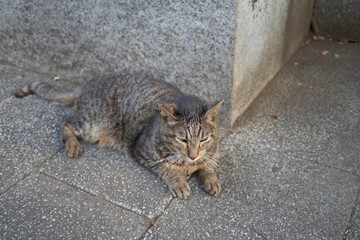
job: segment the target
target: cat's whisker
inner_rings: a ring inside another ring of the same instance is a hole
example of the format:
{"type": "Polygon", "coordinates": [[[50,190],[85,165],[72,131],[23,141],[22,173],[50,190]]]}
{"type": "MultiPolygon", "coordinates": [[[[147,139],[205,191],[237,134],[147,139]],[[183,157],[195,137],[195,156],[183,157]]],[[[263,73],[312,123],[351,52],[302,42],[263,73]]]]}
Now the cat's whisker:
{"type": "Polygon", "coordinates": [[[206,157],[208,159],[215,160],[213,161],[218,161],[218,159],[214,156],[204,155],[204,157],[206,157]]]}
{"type": "Polygon", "coordinates": [[[207,165],[208,164],[206,159],[204,158],[202,158],[197,161],[200,161],[202,163],[207,165]]]}
{"type": "Polygon", "coordinates": [[[159,176],[164,177],[166,177],[169,173],[169,163],[166,163],[158,167],[158,172],[159,176]]]}
{"type": "Polygon", "coordinates": [[[212,152],[213,156],[214,157],[218,158],[224,156],[225,156],[225,154],[227,153],[223,152],[219,151],[221,152],[216,152],[214,155],[212,152]]]}
{"type": "Polygon", "coordinates": [[[176,158],[176,155],[170,155],[166,157],[157,161],[151,163],[151,165],[156,165],[156,164],[168,161],[172,161],[171,160],[176,158]]]}
{"type": "Polygon", "coordinates": [[[216,158],[205,155],[204,155],[202,160],[203,160],[205,164],[208,164],[215,167],[219,165],[217,164],[219,164],[217,159],[216,158]]]}

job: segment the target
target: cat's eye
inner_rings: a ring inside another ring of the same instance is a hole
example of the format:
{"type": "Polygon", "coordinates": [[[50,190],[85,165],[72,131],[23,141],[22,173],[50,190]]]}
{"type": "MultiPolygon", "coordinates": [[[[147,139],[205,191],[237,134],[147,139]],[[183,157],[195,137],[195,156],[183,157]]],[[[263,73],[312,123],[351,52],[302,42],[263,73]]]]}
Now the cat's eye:
{"type": "Polygon", "coordinates": [[[187,143],[187,140],[184,138],[177,138],[178,141],[185,143],[187,143]]]}
{"type": "Polygon", "coordinates": [[[205,142],[209,140],[209,137],[205,137],[200,140],[201,142],[205,142]]]}

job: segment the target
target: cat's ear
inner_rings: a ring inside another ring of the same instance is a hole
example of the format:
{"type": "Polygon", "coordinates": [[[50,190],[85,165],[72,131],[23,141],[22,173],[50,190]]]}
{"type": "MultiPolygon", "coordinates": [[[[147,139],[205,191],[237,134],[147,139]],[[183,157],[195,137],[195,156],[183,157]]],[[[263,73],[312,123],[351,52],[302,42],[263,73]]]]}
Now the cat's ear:
{"type": "Polygon", "coordinates": [[[225,100],[221,100],[209,106],[209,108],[205,114],[204,117],[205,120],[210,123],[215,123],[217,119],[217,114],[220,107],[224,101],[225,100]]]}
{"type": "Polygon", "coordinates": [[[177,120],[177,118],[175,116],[175,110],[176,106],[173,104],[159,104],[159,107],[161,111],[161,115],[164,117],[169,117],[173,119],[173,120],[177,120]]]}

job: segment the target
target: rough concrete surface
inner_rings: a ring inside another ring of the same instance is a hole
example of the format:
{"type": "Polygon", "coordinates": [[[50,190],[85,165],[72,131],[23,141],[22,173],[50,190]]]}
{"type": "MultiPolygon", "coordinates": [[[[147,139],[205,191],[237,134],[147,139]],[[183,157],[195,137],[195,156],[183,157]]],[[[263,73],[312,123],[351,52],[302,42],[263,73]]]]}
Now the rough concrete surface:
{"type": "Polygon", "coordinates": [[[360,41],[360,2],[355,0],[340,0],[336,1],[320,0],[316,0],[314,7],[314,15],[313,24],[314,30],[320,34],[338,39],[344,39],[355,40],[360,41]]]}
{"type": "MultiPolygon", "coordinates": [[[[59,76],[73,81],[82,82],[103,73],[119,71],[142,72],[173,83],[188,93],[196,94],[209,101],[215,101],[223,99],[230,103],[233,52],[235,43],[234,31],[236,23],[236,1],[194,1],[190,4],[186,1],[151,1],[147,0],[137,1],[103,1],[93,0],[84,2],[74,0],[58,1],[36,0],[25,1],[17,0],[0,1],[0,61],[49,75],[59,76]]],[[[223,120],[227,117],[230,105],[222,110],[223,120]]]]}
{"type": "Polygon", "coordinates": [[[325,167],[320,167],[314,164],[289,157],[290,153],[284,154],[283,150],[271,144],[259,148],[258,146],[265,143],[257,138],[257,132],[247,132],[240,137],[235,134],[224,142],[225,146],[232,145],[231,148],[223,148],[227,153],[224,158],[222,170],[220,176],[223,181],[224,192],[220,198],[216,199],[212,198],[198,188],[194,188],[193,198],[186,202],[176,200],[157,221],[157,229],[153,232],[153,236],[158,235],[162,239],[257,239],[263,235],[268,239],[340,239],[348,221],[358,189],[359,178],[351,175],[325,167]],[[229,144],[236,142],[247,147],[242,146],[229,144]]]}
{"type": "Polygon", "coordinates": [[[40,171],[63,181],[71,185],[124,207],[129,209],[134,212],[150,217],[159,213],[168,203],[171,199],[171,195],[166,185],[157,176],[146,169],[141,167],[136,163],[132,161],[123,153],[100,148],[91,144],[84,144],[84,151],[80,159],[69,159],[63,150],[58,154],[40,171]]]}
{"type": "MultiPolygon", "coordinates": [[[[360,239],[360,162],[359,130],[360,82],[360,46],[355,44],[326,41],[312,41],[302,47],[269,84],[245,113],[236,123],[236,127],[224,132],[220,154],[219,176],[223,183],[223,193],[219,198],[209,196],[203,189],[195,174],[190,180],[192,192],[190,199],[182,201],[171,197],[165,184],[141,166],[134,163],[122,153],[100,148],[92,144],[84,144],[84,154],[78,159],[65,158],[57,126],[70,110],[66,108],[53,105],[34,96],[18,100],[2,91],[0,101],[1,189],[0,196],[0,239],[7,239],[218,239],[360,239]],[[326,49],[327,54],[321,54],[326,49]]],[[[26,71],[0,65],[1,86],[12,92],[26,82],[26,71]]]]}
{"type": "Polygon", "coordinates": [[[184,0],[168,1],[152,1],[148,0],[132,1],[125,0],[113,1],[91,0],[87,1],[65,0],[61,1],[35,0],[5,0],[0,2],[0,62],[11,64],[48,75],[56,76],[78,82],[83,82],[103,73],[119,71],[142,72],[173,83],[189,94],[195,94],[205,100],[214,102],[224,99],[226,103],[220,113],[220,118],[223,123],[232,123],[245,109],[297,48],[299,44],[308,33],[312,10],[313,0],[293,1],[289,0],[247,1],[234,0],[224,1],[188,1],[184,0]]]}
{"type": "Polygon", "coordinates": [[[77,190],[60,182],[42,175],[33,174],[1,196],[0,215],[2,222],[1,227],[2,239],[112,239],[118,239],[124,237],[124,239],[133,239],[139,236],[146,228],[148,221],[144,218],[138,215],[96,198],[86,193],[77,190]]]}
{"type": "Polygon", "coordinates": [[[265,129],[273,130],[277,137],[282,139],[283,143],[288,143],[289,150],[296,151],[299,155],[306,154],[304,159],[317,163],[330,166],[360,174],[359,148],[358,140],[360,136],[360,124],[359,120],[360,112],[360,69],[356,66],[360,65],[360,46],[356,44],[345,44],[328,41],[313,41],[309,47],[303,47],[289,63],[287,67],[277,75],[278,81],[273,81],[264,91],[259,99],[257,108],[262,111],[255,111],[254,107],[250,108],[238,122],[256,122],[265,129]],[[282,130],[282,132],[269,128],[275,123],[277,128],[282,130]],[[272,115],[276,116],[276,121],[265,117],[272,115]]]}
{"type": "MultiPolygon", "coordinates": [[[[66,111],[64,108],[47,104],[43,104],[43,101],[33,95],[27,99],[22,101],[11,96],[0,101],[0,157],[1,161],[0,184],[0,193],[19,180],[20,180],[29,173],[32,169],[36,168],[62,148],[62,143],[58,133],[58,126],[61,121],[61,117],[66,111]]],[[[6,76],[14,77],[15,81],[19,80],[20,83],[24,83],[19,75],[11,74],[6,76]]],[[[14,84],[12,84],[13,88],[14,91],[14,84]]]]}

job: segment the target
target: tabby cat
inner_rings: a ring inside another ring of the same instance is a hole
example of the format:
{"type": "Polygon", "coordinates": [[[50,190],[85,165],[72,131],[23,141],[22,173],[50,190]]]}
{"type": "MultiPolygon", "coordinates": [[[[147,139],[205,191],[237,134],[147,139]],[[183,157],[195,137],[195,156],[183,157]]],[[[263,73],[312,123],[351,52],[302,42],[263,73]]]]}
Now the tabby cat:
{"type": "Polygon", "coordinates": [[[78,157],[83,148],[77,139],[82,139],[89,142],[97,143],[101,146],[127,150],[130,156],[140,163],[157,173],[168,185],[172,195],[181,199],[187,199],[190,195],[190,188],[185,176],[196,171],[207,192],[213,195],[219,195],[222,187],[213,168],[218,163],[215,157],[218,145],[218,134],[217,113],[223,101],[212,104],[208,104],[193,96],[186,95],[170,84],[159,80],[125,73],[102,76],[90,81],[83,87],[69,91],[64,89],[55,88],[44,82],[35,82],[24,87],[15,94],[16,97],[21,98],[34,93],[45,99],[61,105],[73,105],[73,115],[62,122],[60,131],[68,158],[78,157]]]}

